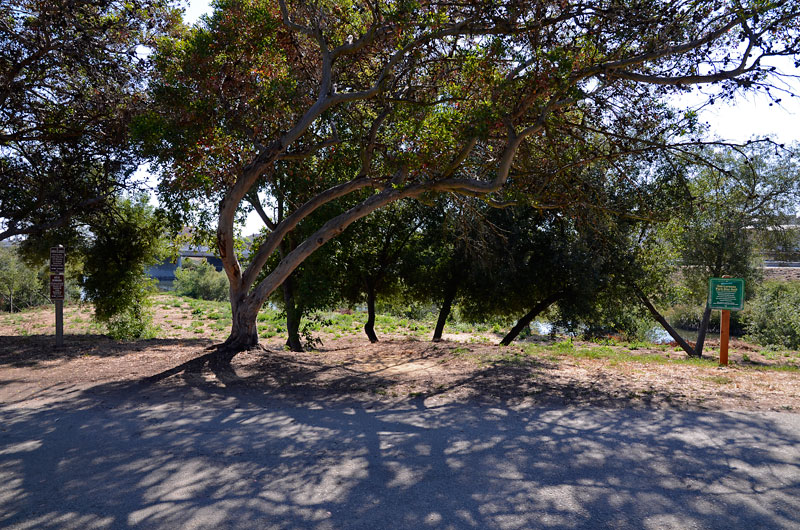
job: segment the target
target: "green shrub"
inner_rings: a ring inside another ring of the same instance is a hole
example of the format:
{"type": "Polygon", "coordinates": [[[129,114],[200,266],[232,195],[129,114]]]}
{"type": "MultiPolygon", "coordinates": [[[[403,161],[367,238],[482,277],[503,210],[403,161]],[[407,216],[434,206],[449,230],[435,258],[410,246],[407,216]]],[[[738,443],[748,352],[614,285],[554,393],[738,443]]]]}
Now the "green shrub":
{"type": "Polygon", "coordinates": [[[16,311],[33,306],[48,303],[47,295],[45,291],[46,287],[37,270],[24,262],[15,249],[0,247],[0,311],[16,311]]]}
{"type": "Polygon", "coordinates": [[[755,297],[748,305],[742,316],[746,323],[747,339],[763,345],[771,345],[800,350],[800,283],[782,282],[765,282],[757,292],[755,297]]]}
{"type": "Polygon", "coordinates": [[[226,275],[222,272],[217,270],[205,260],[199,263],[189,262],[176,271],[175,291],[177,294],[204,300],[225,301],[229,296],[229,285],[226,275]]]}
{"type": "Polygon", "coordinates": [[[104,322],[110,337],[116,340],[150,339],[155,337],[158,329],[153,323],[152,311],[151,313],[144,304],[136,304],[126,309],[122,312],[114,315],[104,322]]]}
{"type": "MultiPolygon", "coordinates": [[[[670,324],[677,328],[687,330],[697,331],[699,329],[702,319],[704,307],[700,305],[691,305],[681,304],[673,307],[666,311],[665,315],[670,324]]],[[[742,312],[738,311],[731,311],[730,316],[730,333],[735,336],[740,336],[746,333],[742,312]]],[[[709,321],[708,332],[720,333],[720,320],[721,314],[719,310],[712,310],[709,321]]]]}
{"type": "Polygon", "coordinates": [[[162,252],[162,242],[163,217],[149,206],[146,197],[141,196],[128,199],[118,199],[113,209],[102,213],[92,220],[90,237],[82,242],[75,253],[84,257],[82,286],[86,299],[94,305],[96,322],[107,327],[109,335],[116,339],[131,340],[152,336],[152,317],[148,309],[150,305],[149,297],[155,290],[155,281],[147,276],[146,268],[158,261],[162,252]]]}

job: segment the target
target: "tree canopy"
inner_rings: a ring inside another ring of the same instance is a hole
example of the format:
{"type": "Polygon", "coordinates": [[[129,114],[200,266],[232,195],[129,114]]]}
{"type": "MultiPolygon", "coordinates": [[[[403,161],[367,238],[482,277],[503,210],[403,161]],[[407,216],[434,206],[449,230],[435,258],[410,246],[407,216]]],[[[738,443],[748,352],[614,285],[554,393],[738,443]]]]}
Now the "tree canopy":
{"type": "MultiPolygon", "coordinates": [[[[212,15],[174,39],[162,41],[155,57],[160,77],[151,87],[159,107],[139,123],[139,137],[161,164],[161,198],[185,213],[199,207],[216,226],[217,244],[231,287],[233,329],[227,344],[233,352],[257,344],[255,315],[268,296],[311,254],[358,219],[397,200],[447,192],[479,196],[494,206],[520,199],[535,208],[592,203],[591,187],[582,187],[577,168],[665,149],[680,149],[697,137],[696,115],[671,108],[666,98],[698,84],[709,85],[714,98],[726,98],[743,89],[768,88],[776,72],[768,63],[769,57],[798,55],[800,8],[795,1],[679,2],[652,0],[495,2],[355,1],[219,0],[212,15]],[[273,202],[276,175],[289,175],[306,190],[305,199],[267,227],[268,235],[244,267],[234,252],[234,221],[254,194],[273,202]],[[304,239],[276,261],[271,259],[289,233],[324,205],[353,195],[359,200],[304,231],[304,239]],[[565,176],[577,178],[573,186],[552,187],[552,183],[565,176]],[[309,163],[319,171],[306,172],[309,163]]],[[[619,170],[615,176],[618,185],[634,190],[642,184],[619,170]]]]}
{"type": "Polygon", "coordinates": [[[63,226],[82,213],[114,204],[114,196],[131,187],[130,178],[140,160],[131,148],[128,128],[132,115],[141,110],[146,96],[147,50],[179,20],[177,13],[165,0],[94,0],[90,2],[43,0],[10,0],[0,5],[0,167],[0,240],[63,226]]]}

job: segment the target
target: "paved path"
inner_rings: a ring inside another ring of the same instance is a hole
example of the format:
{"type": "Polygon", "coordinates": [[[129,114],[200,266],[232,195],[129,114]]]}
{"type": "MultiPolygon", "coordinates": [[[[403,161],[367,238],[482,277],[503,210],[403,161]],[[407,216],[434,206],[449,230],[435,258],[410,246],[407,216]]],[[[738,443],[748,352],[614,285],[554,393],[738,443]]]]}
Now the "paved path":
{"type": "Polygon", "coordinates": [[[769,413],[705,413],[662,411],[524,408],[470,404],[438,404],[420,399],[395,406],[348,403],[300,403],[240,390],[162,389],[107,385],[86,389],[50,389],[59,399],[28,399],[0,404],[0,528],[187,528],[230,529],[438,528],[511,529],[534,528],[743,528],[800,528],[800,415],[769,413]]]}

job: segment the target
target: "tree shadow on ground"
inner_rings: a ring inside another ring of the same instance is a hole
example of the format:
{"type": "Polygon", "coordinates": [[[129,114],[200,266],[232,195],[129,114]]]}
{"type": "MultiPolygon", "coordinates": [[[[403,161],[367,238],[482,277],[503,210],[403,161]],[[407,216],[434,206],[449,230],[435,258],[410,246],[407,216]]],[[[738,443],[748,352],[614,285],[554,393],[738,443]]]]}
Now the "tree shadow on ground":
{"type": "Polygon", "coordinates": [[[213,343],[208,339],[151,339],[126,342],[117,341],[105,335],[81,334],[65,334],[64,339],[64,347],[56,348],[55,335],[0,336],[0,365],[6,365],[22,367],[33,367],[43,362],[64,359],[72,359],[85,356],[104,357],[119,357],[148,350],[173,347],[193,347],[200,351],[213,343]]]}
{"type": "Polygon", "coordinates": [[[111,383],[89,388],[68,397],[0,407],[0,526],[50,528],[415,528],[795,528],[800,519],[800,432],[797,415],[690,412],[631,409],[520,407],[501,399],[497,404],[438,403],[435,396],[421,396],[392,404],[339,398],[298,400],[264,392],[246,385],[225,386],[212,382],[190,386],[111,383]]]}
{"type": "MultiPolygon", "coordinates": [[[[142,385],[151,385],[176,376],[191,384],[201,384],[208,388],[218,385],[246,387],[265,394],[287,396],[294,394],[302,398],[327,399],[349,398],[362,393],[386,395],[397,385],[410,386],[418,390],[401,396],[428,397],[454,391],[467,390],[472,394],[498,398],[529,395],[539,391],[533,376],[546,368],[555,368],[557,364],[545,360],[526,356],[500,358],[489,361],[482,367],[471,361],[463,363],[468,367],[451,374],[452,367],[428,373],[433,368],[452,359],[456,346],[442,348],[441,344],[422,345],[415,351],[405,351],[400,355],[387,355],[379,347],[370,353],[340,361],[332,361],[324,356],[315,354],[300,356],[292,352],[257,350],[240,354],[227,370],[218,370],[207,362],[216,353],[212,351],[144,379],[142,385]]],[[[387,341],[382,345],[393,345],[387,341]]]]}
{"type": "Polygon", "coordinates": [[[506,403],[523,402],[555,406],[598,405],[608,407],[678,407],[693,403],[700,404],[702,397],[682,396],[675,403],[671,392],[645,392],[633,394],[626,386],[612,383],[608,374],[598,373],[589,380],[571,379],[558,374],[558,362],[541,357],[522,355],[504,349],[502,354],[478,360],[473,359],[462,363],[466,368],[436,371],[436,367],[452,360],[454,351],[460,350],[458,344],[444,346],[440,343],[424,345],[404,356],[386,357],[378,346],[372,353],[334,363],[322,356],[310,355],[301,356],[287,351],[253,351],[236,357],[230,369],[218,370],[205,364],[213,352],[195,358],[143,380],[145,387],[176,376],[189,386],[200,385],[205,391],[214,392],[216,387],[248,388],[260,394],[286,398],[323,400],[372,399],[400,401],[410,398],[430,398],[438,396],[460,400],[466,399],[486,403],[501,402],[506,403]]]}

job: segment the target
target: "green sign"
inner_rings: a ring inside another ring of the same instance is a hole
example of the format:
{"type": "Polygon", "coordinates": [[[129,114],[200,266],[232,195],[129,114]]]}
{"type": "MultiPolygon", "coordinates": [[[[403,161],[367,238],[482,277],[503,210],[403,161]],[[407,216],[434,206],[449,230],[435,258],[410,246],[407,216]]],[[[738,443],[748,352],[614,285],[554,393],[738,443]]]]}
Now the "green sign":
{"type": "Polygon", "coordinates": [[[744,301],[744,279],[740,278],[709,278],[709,305],[711,309],[734,310],[742,310],[744,301]]]}

